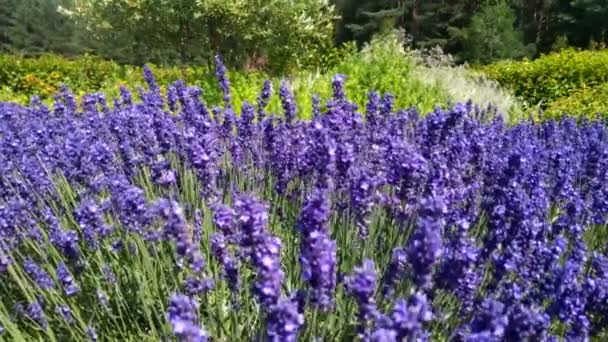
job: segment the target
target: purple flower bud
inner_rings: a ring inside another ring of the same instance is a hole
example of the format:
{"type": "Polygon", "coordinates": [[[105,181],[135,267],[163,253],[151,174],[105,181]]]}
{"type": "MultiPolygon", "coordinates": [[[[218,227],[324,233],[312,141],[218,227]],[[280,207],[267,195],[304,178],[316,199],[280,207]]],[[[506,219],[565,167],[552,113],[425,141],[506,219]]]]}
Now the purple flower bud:
{"type": "Polygon", "coordinates": [[[416,340],[424,335],[423,329],[423,325],[431,321],[433,317],[432,308],[426,297],[423,293],[415,293],[406,301],[400,300],[396,302],[391,316],[398,339],[400,341],[405,339],[410,340],[416,340]]]}
{"type": "Polygon", "coordinates": [[[193,299],[187,296],[180,294],[174,294],[170,299],[167,318],[172,327],[173,332],[180,341],[194,341],[201,342],[209,340],[206,331],[199,325],[198,312],[199,304],[193,299]]]}
{"type": "Polygon", "coordinates": [[[186,280],[184,285],[185,291],[189,296],[193,296],[200,295],[206,293],[211,290],[214,286],[213,279],[209,278],[203,278],[191,276],[188,276],[186,280]]]}
{"type": "Polygon", "coordinates": [[[296,342],[299,329],[304,325],[304,315],[298,311],[298,304],[288,299],[284,299],[270,307],[267,322],[267,333],[269,341],[277,342],[281,341],[290,342],[296,342]]]}
{"type": "Polygon", "coordinates": [[[378,313],[374,297],[377,285],[376,272],[373,261],[369,259],[365,259],[362,266],[356,267],[351,275],[346,278],[344,283],[348,294],[354,298],[358,305],[359,330],[359,334],[363,336],[367,335],[367,326],[369,321],[374,319],[377,317],[378,313]]]}
{"type": "Polygon", "coordinates": [[[279,96],[282,103],[283,109],[284,111],[285,121],[288,125],[292,124],[296,116],[296,104],[292,94],[289,88],[289,84],[286,80],[282,80],[280,85],[279,92],[279,96]]]}
{"type": "Polygon", "coordinates": [[[115,285],[116,283],[116,277],[112,269],[109,265],[105,265],[102,267],[102,271],[104,278],[104,280],[110,285],[115,285]]]}
{"type": "Polygon", "coordinates": [[[46,330],[48,326],[48,322],[44,314],[43,308],[40,303],[41,302],[36,301],[34,302],[29,304],[27,308],[26,315],[28,318],[39,324],[42,329],[46,330]]]}
{"type": "Polygon", "coordinates": [[[238,263],[232,254],[228,249],[225,237],[222,233],[216,233],[211,236],[210,240],[212,252],[222,266],[224,275],[228,283],[229,288],[234,292],[238,291],[240,285],[238,263]]]}
{"type": "Polygon", "coordinates": [[[231,102],[232,98],[230,94],[230,83],[227,74],[227,70],[223,63],[220,55],[216,55],[215,58],[216,72],[216,76],[220,85],[223,95],[224,104],[224,108],[227,109],[232,108],[232,104],[231,102]]]}
{"type": "Polygon", "coordinates": [[[102,306],[106,309],[110,308],[109,307],[109,300],[106,294],[102,291],[98,289],[97,288],[96,293],[97,298],[102,306]]]}
{"type": "Polygon", "coordinates": [[[263,86],[261,93],[260,93],[257,98],[258,112],[258,116],[257,120],[259,124],[261,122],[265,119],[266,115],[265,109],[269,102],[270,98],[272,94],[272,84],[270,80],[265,80],[263,86]]]}
{"type": "Polygon", "coordinates": [[[92,341],[97,341],[98,337],[98,336],[95,329],[93,327],[89,326],[88,326],[85,331],[86,334],[88,338],[92,341]]]}
{"type": "Polygon", "coordinates": [[[57,268],[57,276],[62,285],[64,289],[65,294],[69,297],[73,296],[79,293],[80,289],[76,283],[72,275],[65,264],[62,261],[57,268]]]}
{"type": "Polygon", "coordinates": [[[398,247],[393,250],[391,260],[387,269],[383,277],[383,295],[386,297],[390,296],[394,291],[395,286],[401,278],[402,279],[406,271],[407,265],[407,254],[404,248],[398,247]]]}
{"type": "Polygon", "coordinates": [[[51,289],[55,287],[55,283],[54,282],[48,273],[33,261],[29,258],[26,258],[24,262],[24,270],[28,275],[42,290],[46,290],[51,289]]]}
{"type": "Polygon", "coordinates": [[[423,199],[421,212],[419,214],[417,228],[412,237],[408,251],[408,259],[411,263],[414,275],[414,282],[419,288],[424,290],[428,289],[431,285],[433,267],[438,260],[442,253],[441,244],[441,234],[444,228],[444,221],[443,216],[447,210],[441,198],[423,199]]]}
{"type": "Polygon", "coordinates": [[[311,303],[320,307],[326,310],[332,307],[334,303],[334,294],[337,280],[336,279],[337,250],[335,241],[331,240],[327,231],[327,225],[329,220],[330,208],[326,190],[320,189],[315,189],[311,194],[304,204],[296,226],[302,237],[300,246],[301,252],[299,259],[300,261],[302,278],[308,283],[311,289],[310,298],[311,303]]]}
{"type": "Polygon", "coordinates": [[[255,267],[257,277],[253,287],[253,291],[262,304],[266,307],[277,303],[281,295],[282,284],[284,277],[284,273],[281,268],[280,252],[281,250],[281,241],[277,238],[270,235],[266,230],[266,225],[268,221],[268,205],[249,195],[242,195],[235,199],[234,206],[240,226],[240,230],[242,237],[240,242],[242,250],[255,267]]]}
{"type": "Polygon", "coordinates": [[[344,88],[345,76],[341,74],[338,74],[334,76],[332,80],[333,96],[335,100],[342,101],[346,99],[346,94],[345,96],[344,88]]]}
{"type": "Polygon", "coordinates": [[[70,307],[66,305],[60,305],[56,307],[55,312],[61,315],[65,321],[68,325],[71,325],[75,323],[70,307]]]}

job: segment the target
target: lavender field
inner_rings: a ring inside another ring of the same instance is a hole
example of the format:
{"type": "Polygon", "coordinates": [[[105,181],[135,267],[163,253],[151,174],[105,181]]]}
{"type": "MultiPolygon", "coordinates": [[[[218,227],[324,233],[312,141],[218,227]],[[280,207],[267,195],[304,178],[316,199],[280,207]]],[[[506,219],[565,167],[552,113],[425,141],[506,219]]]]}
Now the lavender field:
{"type": "Polygon", "coordinates": [[[124,87],[119,99],[107,99],[101,94],[84,95],[81,105],[68,89],[63,89],[50,109],[34,98],[29,107],[0,102],[0,340],[11,341],[485,341],[601,341],[608,337],[608,127],[605,121],[562,119],[558,121],[507,123],[495,109],[460,103],[428,113],[395,108],[393,95],[370,92],[366,108],[355,107],[344,90],[345,74],[334,77],[332,99],[314,98],[313,119],[304,121],[286,81],[275,91],[268,82],[261,85],[258,98],[233,109],[226,69],[217,57],[217,75],[224,102],[217,107],[200,101],[203,90],[176,81],[164,93],[146,68],[147,87],[134,96],[124,87]],[[283,113],[265,111],[271,95],[280,97],[283,113]]]}

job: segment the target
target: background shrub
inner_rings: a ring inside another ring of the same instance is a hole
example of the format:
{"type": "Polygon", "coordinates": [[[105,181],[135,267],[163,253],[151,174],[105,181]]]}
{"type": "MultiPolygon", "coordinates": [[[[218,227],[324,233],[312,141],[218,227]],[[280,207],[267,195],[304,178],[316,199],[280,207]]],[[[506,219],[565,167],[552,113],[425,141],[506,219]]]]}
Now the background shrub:
{"type": "MultiPolygon", "coordinates": [[[[424,83],[414,75],[416,64],[415,60],[403,47],[396,35],[379,37],[358,53],[352,44],[344,48],[337,65],[327,70],[303,71],[294,73],[285,79],[290,83],[302,117],[307,117],[311,114],[313,90],[323,97],[330,97],[332,86],[332,77],[338,73],[348,75],[345,87],[351,99],[363,109],[370,89],[383,93],[391,91],[397,101],[395,105],[399,108],[415,106],[422,111],[430,111],[434,106],[446,104],[448,99],[448,93],[438,85],[424,83]]],[[[88,56],[74,59],[67,59],[51,55],[30,58],[0,55],[0,99],[26,104],[32,95],[39,95],[43,101],[51,102],[61,83],[77,91],[79,95],[90,92],[102,91],[109,97],[118,96],[120,84],[131,88],[144,83],[142,67],[126,66],[88,56]]],[[[164,87],[177,80],[183,80],[202,89],[204,101],[212,105],[221,103],[222,95],[216,84],[216,79],[214,71],[205,66],[167,67],[149,65],[157,78],[159,84],[164,87]]],[[[284,78],[274,77],[260,71],[239,72],[230,71],[229,75],[232,88],[234,104],[239,108],[245,100],[254,101],[265,79],[270,79],[276,91],[284,78]]],[[[279,114],[282,110],[277,97],[270,104],[269,110],[279,114]]]]}
{"type": "Polygon", "coordinates": [[[513,90],[514,94],[521,97],[528,104],[533,106],[540,105],[546,107],[559,98],[569,95],[577,89],[599,85],[608,81],[608,50],[590,51],[580,51],[570,49],[543,56],[533,61],[525,60],[520,62],[504,61],[482,68],[489,77],[495,79],[503,86],[513,90]]]}
{"type": "Polygon", "coordinates": [[[550,104],[545,112],[545,116],[551,118],[558,118],[565,114],[570,116],[574,115],[581,117],[593,118],[598,115],[603,117],[608,118],[608,83],[604,83],[594,87],[588,88],[584,88],[574,91],[571,95],[560,98],[550,104]]]}

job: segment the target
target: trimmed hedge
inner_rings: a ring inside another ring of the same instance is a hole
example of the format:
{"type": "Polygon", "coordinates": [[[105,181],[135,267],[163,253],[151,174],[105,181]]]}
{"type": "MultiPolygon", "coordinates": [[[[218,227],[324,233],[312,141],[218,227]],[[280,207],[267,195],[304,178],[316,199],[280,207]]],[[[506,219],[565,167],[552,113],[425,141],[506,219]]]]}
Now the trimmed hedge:
{"type": "Polygon", "coordinates": [[[578,89],[593,87],[608,82],[608,50],[588,51],[581,51],[569,49],[556,53],[545,55],[533,61],[526,60],[522,61],[503,61],[481,68],[489,77],[495,79],[503,86],[511,89],[515,95],[521,97],[529,106],[535,106],[539,104],[544,108],[551,106],[551,102],[569,95],[578,89]]]}

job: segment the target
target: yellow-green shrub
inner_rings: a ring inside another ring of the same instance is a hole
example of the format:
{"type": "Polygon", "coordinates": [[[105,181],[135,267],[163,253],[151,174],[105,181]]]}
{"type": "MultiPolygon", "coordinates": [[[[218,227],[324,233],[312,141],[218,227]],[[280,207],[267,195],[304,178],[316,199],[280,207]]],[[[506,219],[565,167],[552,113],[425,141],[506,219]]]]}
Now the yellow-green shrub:
{"type": "Polygon", "coordinates": [[[512,89],[515,95],[523,98],[526,103],[532,106],[540,104],[544,107],[549,106],[551,102],[563,97],[580,88],[591,87],[608,82],[608,50],[586,51],[580,51],[570,49],[546,55],[532,61],[527,60],[521,61],[503,61],[481,68],[489,77],[497,80],[502,86],[512,89]]]}
{"type": "Polygon", "coordinates": [[[608,83],[603,83],[603,84],[590,88],[585,88],[574,91],[571,95],[560,98],[550,104],[545,112],[545,117],[557,118],[563,115],[576,116],[594,118],[598,114],[608,119],[608,83]]]}
{"type": "MultiPolygon", "coordinates": [[[[375,41],[362,52],[348,54],[334,67],[323,72],[301,71],[288,77],[301,115],[305,118],[311,114],[313,92],[324,98],[331,96],[332,78],[337,73],[345,74],[347,78],[345,86],[350,99],[354,100],[363,110],[369,90],[375,90],[381,93],[390,92],[395,96],[397,108],[416,106],[422,111],[430,111],[434,106],[447,104],[448,94],[438,86],[422,83],[414,74],[415,60],[405,52],[399,42],[389,39],[375,41]]],[[[84,57],[71,60],[55,56],[44,56],[36,58],[25,58],[7,55],[0,55],[0,100],[10,100],[25,104],[32,95],[39,95],[43,101],[51,101],[60,84],[66,84],[76,95],[102,91],[109,97],[118,96],[120,85],[125,85],[132,89],[136,86],[145,84],[142,67],[122,66],[110,61],[105,61],[90,57],[84,57]]],[[[160,67],[150,65],[159,84],[163,87],[177,80],[182,79],[192,86],[198,86],[202,89],[204,101],[212,105],[221,104],[222,98],[213,70],[203,67],[160,67]]],[[[260,72],[231,72],[229,74],[234,105],[240,107],[244,100],[254,101],[268,75],[260,72]]],[[[278,113],[282,111],[278,97],[273,97],[269,110],[278,113]]],[[[275,91],[278,90],[281,78],[271,78],[275,91]]]]}

